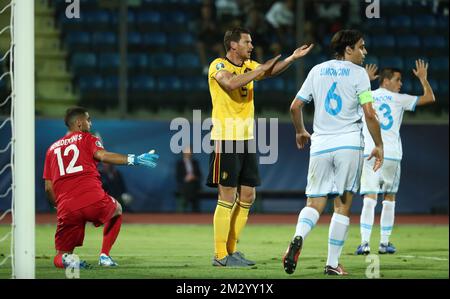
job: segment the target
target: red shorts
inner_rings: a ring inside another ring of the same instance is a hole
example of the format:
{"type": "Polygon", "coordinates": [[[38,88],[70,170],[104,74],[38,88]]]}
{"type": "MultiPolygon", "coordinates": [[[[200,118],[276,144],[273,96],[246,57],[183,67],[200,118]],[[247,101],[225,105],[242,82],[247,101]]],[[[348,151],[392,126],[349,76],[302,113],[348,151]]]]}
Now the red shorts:
{"type": "Polygon", "coordinates": [[[109,221],[113,216],[117,206],[117,201],[112,197],[106,194],[102,199],[95,203],[86,207],[73,211],[67,212],[58,210],[57,217],[57,229],[55,235],[55,249],[61,251],[71,251],[76,247],[82,246],[84,238],[86,222],[92,222],[97,227],[109,221]]]}

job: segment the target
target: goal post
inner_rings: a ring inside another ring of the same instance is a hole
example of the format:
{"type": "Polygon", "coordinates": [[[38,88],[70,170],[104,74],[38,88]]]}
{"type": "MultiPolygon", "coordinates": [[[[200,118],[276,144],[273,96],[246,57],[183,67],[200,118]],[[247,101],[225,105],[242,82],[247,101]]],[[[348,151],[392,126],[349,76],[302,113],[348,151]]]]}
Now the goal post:
{"type": "Polygon", "coordinates": [[[34,52],[34,1],[13,0],[13,35],[12,40],[14,44],[13,58],[13,82],[12,86],[13,100],[13,192],[13,245],[14,249],[13,260],[13,278],[35,278],[35,89],[35,80],[34,73],[35,67],[34,52]]]}

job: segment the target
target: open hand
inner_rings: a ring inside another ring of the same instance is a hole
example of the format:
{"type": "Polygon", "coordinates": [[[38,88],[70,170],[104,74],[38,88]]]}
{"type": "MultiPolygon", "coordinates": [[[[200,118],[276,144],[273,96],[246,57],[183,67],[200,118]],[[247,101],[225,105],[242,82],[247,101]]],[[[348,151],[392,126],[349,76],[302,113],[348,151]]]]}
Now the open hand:
{"type": "Polygon", "coordinates": [[[314,44],[310,44],[309,46],[305,45],[303,45],[295,50],[292,55],[294,59],[298,59],[308,54],[314,46],[314,44]]]}
{"type": "Polygon", "coordinates": [[[380,75],[376,75],[378,68],[376,64],[369,64],[365,66],[366,71],[369,77],[370,81],[376,80],[379,76],[380,75]]]}
{"type": "Polygon", "coordinates": [[[428,63],[427,63],[423,60],[419,59],[415,61],[416,67],[416,69],[413,69],[413,73],[421,80],[423,79],[426,80],[427,78],[428,63]]]}

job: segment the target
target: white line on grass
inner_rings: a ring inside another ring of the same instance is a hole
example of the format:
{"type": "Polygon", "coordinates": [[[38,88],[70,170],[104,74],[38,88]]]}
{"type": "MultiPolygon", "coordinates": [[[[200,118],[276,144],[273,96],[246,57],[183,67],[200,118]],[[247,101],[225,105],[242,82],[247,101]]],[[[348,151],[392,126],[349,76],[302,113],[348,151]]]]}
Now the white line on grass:
{"type": "Polygon", "coordinates": [[[403,255],[398,257],[407,258],[413,258],[426,259],[440,261],[448,261],[448,259],[446,258],[433,257],[423,256],[415,256],[407,255],[403,255]]]}

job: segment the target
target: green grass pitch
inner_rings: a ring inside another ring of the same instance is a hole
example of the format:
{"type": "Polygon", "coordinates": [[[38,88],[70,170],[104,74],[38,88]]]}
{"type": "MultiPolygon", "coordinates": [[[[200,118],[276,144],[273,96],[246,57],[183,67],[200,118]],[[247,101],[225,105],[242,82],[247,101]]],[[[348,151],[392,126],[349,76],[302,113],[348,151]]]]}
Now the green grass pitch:
{"type": "MultiPolygon", "coordinates": [[[[238,248],[246,253],[247,257],[257,262],[257,268],[218,268],[210,266],[213,253],[213,231],[211,225],[133,225],[122,225],[121,232],[110,255],[121,265],[117,268],[101,268],[97,266],[98,252],[101,246],[102,228],[95,228],[91,225],[87,225],[84,246],[74,251],[83,259],[94,265],[93,269],[80,271],[80,278],[122,278],[126,279],[139,278],[194,278],[198,279],[211,278],[283,279],[326,278],[322,273],[326,261],[328,225],[318,225],[307,238],[296,271],[293,275],[286,275],[282,267],[281,260],[294,231],[294,225],[248,225],[242,235],[238,248]]],[[[396,225],[391,240],[397,247],[398,252],[393,255],[379,255],[380,271],[381,278],[449,278],[449,232],[448,225],[396,225]]],[[[65,278],[65,271],[53,267],[54,245],[53,240],[55,225],[37,225],[36,230],[36,278],[65,278]]],[[[353,255],[359,241],[359,227],[352,224],[340,261],[350,274],[347,278],[366,278],[365,273],[370,262],[366,262],[365,257],[353,255]]],[[[0,263],[9,253],[9,239],[0,243],[0,263]]],[[[375,226],[372,238],[372,252],[377,253],[379,238],[379,227],[375,226]]],[[[0,267],[0,278],[10,278],[11,272],[9,260],[0,267]]],[[[0,236],[4,235],[11,227],[3,225],[0,228],[0,236]]]]}

